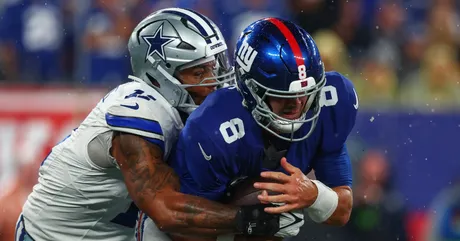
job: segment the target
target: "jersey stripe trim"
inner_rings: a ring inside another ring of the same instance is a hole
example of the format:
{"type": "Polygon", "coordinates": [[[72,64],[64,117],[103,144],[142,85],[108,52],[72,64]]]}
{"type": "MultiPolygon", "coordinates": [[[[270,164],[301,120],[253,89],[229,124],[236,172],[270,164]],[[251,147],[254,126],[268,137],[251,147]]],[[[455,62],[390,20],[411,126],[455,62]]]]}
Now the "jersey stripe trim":
{"type": "Polygon", "coordinates": [[[109,126],[111,130],[127,133],[129,133],[141,136],[142,137],[147,138],[156,139],[160,141],[164,141],[164,136],[149,132],[146,132],[144,131],[131,128],[127,128],[119,127],[109,126]]]}
{"type": "Polygon", "coordinates": [[[286,38],[292,51],[294,55],[294,58],[296,62],[297,66],[303,65],[304,63],[304,59],[299,45],[297,41],[292,33],[284,23],[277,19],[273,18],[268,18],[268,22],[269,21],[277,27],[286,38]]]}
{"type": "Polygon", "coordinates": [[[145,213],[141,212],[139,217],[138,220],[137,234],[136,239],[137,237],[137,241],[143,241],[144,237],[144,231],[145,221],[146,221],[148,217],[145,213]]]}
{"type": "Polygon", "coordinates": [[[165,150],[165,146],[164,141],[157,139],[153,138],[149,138],[145,137],[146,138],[143,138],[151,143],[155,144],[159,146],[164,153],[165,150]]]}
{"type": "Polygon", "coordinates": [[[155,134],[158,136],[163,136],[163,134],[161,126],[157,121],[153,120],[146,119],[138,117],[119,116],[110,114],[111,113],[106,113],[105,118],[108,125],[115,128],[123,128],[139,130],[145,132],[147,132],[155,134]]]}
{"type": "Polygon", "coordinates": [[[21,214],[16,225],[15,236],[14,240],[17,241],[30,241],[30,240],[34,241],[36,240],[32,239],[25,229],[24,220],[23,215],[21,214]]]}
{"type": "Polygon", "coordinates": [[[136,232],[136,241],[140,241],[142,240],[142,236],[141,229],[143,223],[143,219],[144,213],[140,211],[139,214],[137,222],[139,223],[137,223],[136,232]]]}

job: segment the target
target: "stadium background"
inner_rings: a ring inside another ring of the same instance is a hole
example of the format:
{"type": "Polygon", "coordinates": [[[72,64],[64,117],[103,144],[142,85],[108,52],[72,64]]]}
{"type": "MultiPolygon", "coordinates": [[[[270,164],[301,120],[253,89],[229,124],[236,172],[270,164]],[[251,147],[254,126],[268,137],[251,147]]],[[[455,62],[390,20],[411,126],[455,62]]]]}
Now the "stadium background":
{"type": "Polygon", "coordinates": [[[231,48],[242,29],[251,22],[262,17],[275,16],[290,19],[298,23],[311,33],[317,42],[327,69],[336,70],[346,75],[354,82],[360,98],[360,113],[348,143],[354,166],[354,210],[349,224],[341,229],[308,223],[296,240],[355,240],[378,241],[409,240],[460,240],[460,98],[459,55],[460,34],[459,1],[453,0],[121,0],[0,0],[0,240],[12,240],[10,236],[24,200],[37,179],[37,168],[52,146],[75,127],[108,90],[125,81],[129,70],[126,42],[132,29],[138,21],[156,9],[173,6],[186,7],[202,12],[219,24],[231,48]]]}

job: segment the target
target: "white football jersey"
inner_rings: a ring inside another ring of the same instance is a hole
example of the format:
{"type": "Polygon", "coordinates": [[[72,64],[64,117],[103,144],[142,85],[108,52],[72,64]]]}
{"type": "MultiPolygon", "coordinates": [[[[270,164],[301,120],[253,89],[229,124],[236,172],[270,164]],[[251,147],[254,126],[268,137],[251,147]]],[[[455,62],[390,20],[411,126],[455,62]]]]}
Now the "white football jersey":
{"type": "Polygon", "coordinates": [[[104,97],[91,112],[78,128],[73,131],[69,137],[54,147],[39,169],[39,179],[23,208],[24,229],[35,241],[48,240],[98,240],[118,241],[133,240],[136,221],[138,211],[129,195],[116,161],[111,157],[110,152],[113,131],[125,132],[140,135],[147,140],[160,146],[164,151],[164,156],[166,160],[183,126],[179,113],[154,89],[141,81],[134,81],[119,86],[104,97]]]}

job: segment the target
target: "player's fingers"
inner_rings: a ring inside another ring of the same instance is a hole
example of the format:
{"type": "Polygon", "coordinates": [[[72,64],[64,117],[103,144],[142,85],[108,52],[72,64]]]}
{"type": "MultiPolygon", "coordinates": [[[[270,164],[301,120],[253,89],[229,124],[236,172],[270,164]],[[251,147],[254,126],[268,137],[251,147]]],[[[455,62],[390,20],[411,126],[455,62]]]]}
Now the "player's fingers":
{"type": "Polygon", "coordinates": [[[287,191],[287,189],[285,185],[277,183],[258,182],[257,182],[255,184],[254,182],[254,187],[258,189],[260,189],[270,191],[281,193],[286,193],[287,191]]]}
{"type": "Polygon", "coordinates": [[[286,204],[281,206],[275,207],[268,207],[264,208],[264,211],[268,213],[277,214],[278,214],[290,211],[295,209],[295,205],[293,204],[286,204]]]}
{"type": "Polygon", "coordinates": [[[289,182],[289,175],[288,177],[285,173],[279,172],[265,171],[260,174],[261,176],[262,177],[278,181],[278,182],[285,183],[289,182]]]}
{"type": "MultiPolygon", "coordinates": [[[[265,190],[264,189],[261,193],[261,196],[265,197],[268,196],[268,192],[265,190]]],[[[268,204],[270,203],[259,199],[259,201],[263,204],[268,204]]]]}
{"type": "Polygon", "coordinates": [[[267,196],[262,195],[258,195],[259,202],[260,201],[266,203],[266,202],[273,203],[289,203],[290,200],[289,195],[284,194],[281,194],[277,195],[265,195],[267,196]]]}
{"type": "Polygon", "coordinates": [[[298,169],[299,168],[297,168],[289,163],[285,157],[284,156],[281,160],[281,166],[288,172],[292,174],[296,173],[298,169]]]}

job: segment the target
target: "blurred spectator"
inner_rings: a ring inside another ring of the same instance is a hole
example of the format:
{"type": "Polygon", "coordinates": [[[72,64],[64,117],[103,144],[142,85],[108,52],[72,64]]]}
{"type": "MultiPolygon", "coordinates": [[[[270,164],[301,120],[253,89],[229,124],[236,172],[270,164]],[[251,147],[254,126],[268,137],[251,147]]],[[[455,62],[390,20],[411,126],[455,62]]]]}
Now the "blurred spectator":
{"type": "Polygon", "coordinates": [[[63,80],[64,75],[63,71],[62,58],[66,53],[63,51],[64,37],[68,33],[64,26],[65,21],[62,13],[64,0],[9,0],[3,3],[3,8],[2,15],[0,19],[0,66],[2,66],[4,78],[10,81],[18,82],[19,80],[36,81],[63,80]]]}
{"type": "Polygon", "coordinates": [[[449,45],[458,45],[460,38],[459,39],[460,30],[459,26],[460,22],[460,18],[455,6],[455,1],[451,0],[433,0],[432,3],[431,10],[428,16],[428,29],[430,32],[429,36],[430,38],[430,43],[441,43],[449,45]]]}
{"type": "Polygon", "coordinates": [[[294,20],[303,28],[308,32],[312,34],[321,29],[331,28],[337,21],[340,10],[340,1],[332,0],[311,0],[307,1],[303,0],[290,0],[290,8],[294,14],[293,20],[294,20]]]}
{"type": "MultiPolygon", "coordinates": [[[[362,22],[365,15],[365,11],[369,9],[362,9],[368,3],[373,1],[354,0],[356,1],[334,1],[340,3],[339,13],[337,22],[334,24],[333,28],[338,34],[342,39],[347,46],[350,54],[353,58],[359,59],[365,54],[367,49],[371,43],[371,31],[374,26],[372,21],[362,22]]],[[[350,62],[355,66],[359,63],[350,62]]]]}
{"type": "Polygon", "coordinates": [[[359,93],[360,106],[371,107],[381,109],[390,107],[394,107],[397,102],[398,79],[394,68],[386,62],[372,58],[368,58],[363,64],[361,71],[361,75],[353,79],[357,93],[359,93]]]}
{"type": "Polygon", "coordinates": [[[402,62],[400,76],[399,74],[400,80],[405,80],[409,75],[418,70],[421,66],[420,64],[422,60],[425,51],[428,43],[426,35],[425,25],[421,23],[410,25],[406,27],[405,40],[402,47],[401,54],[402,62]]]}
{"type": "Polygon", "coordinates": [[[172,6],[172,0],[130,0],[132,3],[130,14],[134,23],[138,23],[139,22],[147,16],[156,11],[163,8],[167,8],[172,6]]]}
{"type": "Polygon", "coordinates": [[[127,56],[127,42],[135,23],[130,15],[130,11],[136,3],[135,1],[112,0],[94,0],[85,17],[82,18],[80,24],[84,26],[83,38],[81,40],[84,44],[84,52],[82,64],[86,64],[85,73],[87,74],[82,74],[82,83],[95,84],[109,83],[118,84],[126,79],[129,72],[129,59],[127,56]]]}
{"type": "Polygon", "coordinates": [[[359,165],[359,177],[353,188],[354,196],[354,208],[349,222],[346,226],[350,235],[346,240],[355,241],[403,241],[407,240],[405,226],[405,211],[404,202],[400,194],[392,188],[391,172],[388,161],[385,155],[376,150],[369,150],[363,157],[359,165]]]}
{"type": "Polygon", "coordinates": [[[433,45],[428,48],[424,54],[423,60],[420,69],[411,75],[404,81],[401,90],[401,105],[408,107],[414,107],[430,109],[434,111],[460,105],[460,90],[458,66],[456,59],[456,53],[452,47],[447,45],[433,45]]]}
{"type": "Polygon", "coordinates": [[[380,1],[378,12],[376,12],[375,27],[372,33],[372,43],[369,49],[368,58],[376,59],[376,61],[397,71],[401,71],[401,64],[400,51],[403,41],[403,36],[404,29],[402,28],[405,17],[405,13],[400,4],[400,1],[396,0],[380,1]]]}
{"type": "Polygon", "coordinates": [[[342,40],[334,31],[330,30],[319,30],[312,36],[316,43],[320,52],[322,60],[324,64],[326,71],[337,71],[351,79],[353,79],[353,75],[351,67],[349,65],[349,57],[348,52],[346,46],[342,40]]]}

